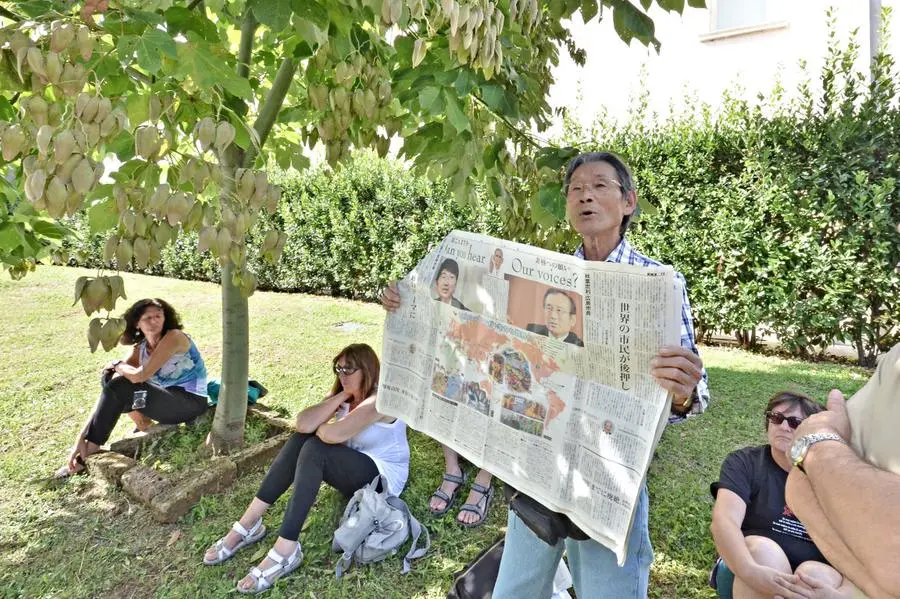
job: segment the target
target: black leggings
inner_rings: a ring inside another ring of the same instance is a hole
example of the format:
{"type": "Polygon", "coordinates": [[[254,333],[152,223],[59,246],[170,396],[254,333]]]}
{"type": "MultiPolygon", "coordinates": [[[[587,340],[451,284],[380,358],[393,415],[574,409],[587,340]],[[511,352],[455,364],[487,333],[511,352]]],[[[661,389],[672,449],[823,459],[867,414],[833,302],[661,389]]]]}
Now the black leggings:
{"type": "Polygon", "coordinates": [[[175,424],[189,421],[204,413],[208,407],[206,398],[186,391],[180,387],[171,387],[165,388],[149,383],[133,383],[123,376],[118,376],[105,384],[90,420],[85,438],[89,441],[98,445],[106,443],[121,414],[131,412],[135,391],[142,390],[147,392],[146,407],[136,410],[154,420],[163,424],[175,424]]]}
{"type": "Polygon", "coordinates": [[[267,472],[256,497],[267,504],[272,504],[294,483],[294,489],[286,510],[279,535],[287,540],[296,541],[310,509],[314,502],[323,480],[348,498],[358,490],[371,482],[379,473],[374,461],[365,454],[341,444],[326,444],[313,433],[300,433],[294,432],[267,472]]]}

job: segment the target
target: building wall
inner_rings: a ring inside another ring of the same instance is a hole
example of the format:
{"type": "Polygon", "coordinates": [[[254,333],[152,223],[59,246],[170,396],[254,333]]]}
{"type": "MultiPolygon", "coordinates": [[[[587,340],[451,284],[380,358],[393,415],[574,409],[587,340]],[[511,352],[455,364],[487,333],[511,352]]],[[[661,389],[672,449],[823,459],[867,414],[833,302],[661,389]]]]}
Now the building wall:
{"type": "MultiPolygon", "coordinates": [[[[827,43],[826,8],[834,4],[839,37],[846,40],[857,27],[856,39],[860,46],[859,67],[865,69],[869,59],[869,0],[767,0],[767,25],[738,35],[711,34],[711,18],[720,0],[707,0],[708,9],[685,8],[684,15],[670,14],[654,5],[649,14],[655,21],[657,38],[663,43],[659,54],[635,41],[627,47],[614,32],[611,12],[600,23],[596,18],[586,25],[579,21],[572,24],[575,41],[588,52],[585,67],[576,66],[565,52],[555,72],[557,83],[551,91],[551,106],[569,108],[573,116],[584,125],[591,124],[602,106],[611,118],[624,119],[639,89],[642,76],[649,95],[650,108],[661,114],[668,114],[670,106],[679,111],[696,104],[696,99],[717,106],[726,89],[752,100],[760,92],[768,92],[779,77],[789,93],[805,77],[799,66],[800,59],[805,59],[814,84],[824,59],[827,43]]],[[[888,50],[900,61],[900,0],[882,0],[882,5],[894,8],[888,50]]]]}

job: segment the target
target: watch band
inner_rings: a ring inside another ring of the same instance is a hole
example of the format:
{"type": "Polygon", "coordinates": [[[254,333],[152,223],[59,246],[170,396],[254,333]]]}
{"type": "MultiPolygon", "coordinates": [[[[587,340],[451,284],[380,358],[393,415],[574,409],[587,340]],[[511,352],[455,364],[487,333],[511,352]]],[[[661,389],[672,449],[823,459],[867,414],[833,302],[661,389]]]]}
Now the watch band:
{"type": "Polygon", "coordinates": [[[798,467],[805,475],[806,473],[803,463],[805,460],[810,448],[817,443],[830,440],[837,441],[846,445],[847,443],[844,439],[835,433],[826,432],[808,434],[797,441],[803,443],[800,455],[794,461],[794,465],[798,467]]]}

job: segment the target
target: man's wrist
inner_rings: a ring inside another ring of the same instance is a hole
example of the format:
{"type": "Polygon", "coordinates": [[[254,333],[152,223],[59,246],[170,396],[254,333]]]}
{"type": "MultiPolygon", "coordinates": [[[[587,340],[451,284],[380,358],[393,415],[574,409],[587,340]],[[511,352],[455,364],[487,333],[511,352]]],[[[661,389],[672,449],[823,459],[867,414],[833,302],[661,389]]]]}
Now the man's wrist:
{"type": "Polygon", "coordinates": [[[803,470],[809,477],[811,469],[815,472],[819,466],[825,465],[826,468],[830,468],[829,464],[833,464],[834,458],[848,452],[853,452],[848,443],[835,431],[828,429],[823,429],[815,432],[818,433],[824,433],[833,434],[841,438],[841,440],[829,438],[814,443],[809,446],[802,461],[803,470]]]}
{"type": "Polygon", "coordinates": [[[674,397],[672,403],[672,408],[676,413],[681,414],[685,414],[690,411],[693,404],[693,395],[690,395],[685,398],[674,397]]]}

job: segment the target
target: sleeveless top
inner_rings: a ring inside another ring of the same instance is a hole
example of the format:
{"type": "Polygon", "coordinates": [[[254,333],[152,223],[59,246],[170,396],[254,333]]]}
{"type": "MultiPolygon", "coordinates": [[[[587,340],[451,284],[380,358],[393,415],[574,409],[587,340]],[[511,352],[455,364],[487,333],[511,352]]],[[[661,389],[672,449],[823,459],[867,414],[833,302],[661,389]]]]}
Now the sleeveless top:
{"type": "MultiPolygon", "coordinates": [[[[380,474],[388,480],[388,490],[392,495],[399,496],[407,481],[409,470],[410,453],[406,435],[406,423],[396,418],[392,424],[380,421],[371,424],[350,439],[344,442],[345,445],[370,457],[375,464],[380,474]]],[[[343,403],[336,414],[338,421],[349,413],[349,404],[343,403]]]]}
{"type": "MultiPolygon", "coordinates": [[[[187,352],[173,354],[154,374],[148,382],[164,388],[176,386],[182,387],[187,392],[207,398],[207,373],[205,364],[194,342],[188,337],[190,346],[187,352]]],[[[145,364],[150,359],[146,346],[146,339],[140,343],[140,364],[145,364]]]]}

